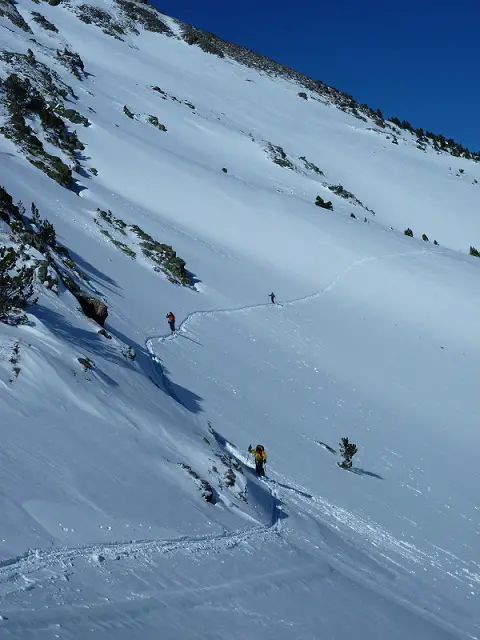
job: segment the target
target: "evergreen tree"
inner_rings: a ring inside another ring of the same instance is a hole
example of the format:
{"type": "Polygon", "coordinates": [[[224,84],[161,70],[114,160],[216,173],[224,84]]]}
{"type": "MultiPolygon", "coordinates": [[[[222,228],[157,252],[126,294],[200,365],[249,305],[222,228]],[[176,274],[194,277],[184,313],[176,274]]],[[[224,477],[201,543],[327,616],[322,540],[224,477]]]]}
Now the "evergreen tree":
{"type": "Polygon", "coordinates": [[[39,211],[36,205],[32,201],[31,207],[32,221],[35,225],[39,225],[41,221],[39,211]]]}
{"type": "Polygon", "coordinates": [[[49,246],[55,249],[56,241],[56,233],[53,225],[47,220],[43,220],[39,226],[39,235],[43,242],[49,246]]]}
{"type": "Polygon", "coordinates": [[[340,449],[340,453],[344,460],[338,465],[343,468],[348,469],[352,467],[352,458],[357,452],[357,446],[349,441],[348,437],[343,437],[339,443],[340,449]]]}

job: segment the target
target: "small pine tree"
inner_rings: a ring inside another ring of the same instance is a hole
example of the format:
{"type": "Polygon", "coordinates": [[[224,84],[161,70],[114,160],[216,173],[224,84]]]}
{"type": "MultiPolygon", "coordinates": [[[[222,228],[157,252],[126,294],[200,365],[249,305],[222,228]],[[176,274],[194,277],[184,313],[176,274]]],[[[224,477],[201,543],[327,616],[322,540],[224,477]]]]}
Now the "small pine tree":
{"type": "Polygon", "coordinates": [[[31,208],[32,220],[33,223],[38,226],[38,224],[39,226],[41,221],[39,211],[36,205],[32,202],[31,208]]]}
{"type": "Polygon", "coordinates": [[[411,237],[413,237],[413,231],[409,228],[407,228],[404,232],[405,235],[411,237]]]}
{"type": "Polygon", "coordinates": [[[480,253],[475,247],[471,246],[469,252],[471,256],[480,257],[480,253]]]}
{"type": "Polygon", "coordinates": [[[33,285],[34,269],[20,264],[20,254],[12,247],[6,247],[0,247],[0,319],[4,319],[9,313],[15,309],[23,309],[31,303],[34,292],[33,285]]]}
{"type": "Polygon", "coordinates": [[[428,236],[424,233],[422,235],[422,240],[426,242],[429,242],[429,240],[428,236]]]}
{"type": "Polygon", "coordinates": [[[435,239],[433,243],[433,244],[437,246],[438,246],[438,243],[435,239]]]}
{"type": "Polygon", "coordinates": [[[47,220],[43,220],[39,226],[39,235],[45,244],[53,248],[55,247],[56,243],[56,233],[53,225],[47,220]]]}
{"type": "Polygon", "coordinates": [[[343,468],[348,469],[352,467],[352,458],[357,452],[357,446],[349,441],[348,437],[343,437],[339,443],[340,449],[340,453],[344,460],[338,465],[343,468]]]}

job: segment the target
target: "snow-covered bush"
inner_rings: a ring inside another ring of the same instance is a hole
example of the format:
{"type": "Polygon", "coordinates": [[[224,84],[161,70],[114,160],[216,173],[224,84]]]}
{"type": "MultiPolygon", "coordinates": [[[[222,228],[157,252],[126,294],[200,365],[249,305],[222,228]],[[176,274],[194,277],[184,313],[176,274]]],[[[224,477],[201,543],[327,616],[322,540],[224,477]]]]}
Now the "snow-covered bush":
{"type": "Polygon", "coordinates": [[[20,253],[12,247],[0,246],[0,319],[4,320],[10,312],[16,309],[23,309],[33,302],[33,294],[34,296],[33,283],[34,269],[23,264],[20,253]]]}
{"type": "Polygon", "coordinates": [[[357,452],[357,446],[349,441],[348,437],[343,437],[339,443],[340,449],[340,453],[343,459],[339,466],[348,469],[352,467],[352,458],[357,452]]]}
{"type": "Polygon", "coordinates": [[[469,252],[471,256],[480,257],[480,253],[474,246],[470,246],[469,252]]]}

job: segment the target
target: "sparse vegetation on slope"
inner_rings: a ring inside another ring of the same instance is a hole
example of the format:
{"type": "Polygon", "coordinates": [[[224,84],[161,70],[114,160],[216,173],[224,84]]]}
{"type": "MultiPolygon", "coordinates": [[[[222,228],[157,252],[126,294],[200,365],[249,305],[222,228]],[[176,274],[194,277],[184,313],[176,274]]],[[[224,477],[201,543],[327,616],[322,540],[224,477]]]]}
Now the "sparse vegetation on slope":
{"type": "Polygon", "coordinates": [[[5,17],[8,19],[16,26],[28,33],[32,33],[31,29],[19,12],[16,7],[16,3],[11,0],[0,0],[0,17],[5,17]]]}
{"type": "Polygon", "coordinates": [[[313,163],[307,160],[306,157],[303,156],[299,158],[303,163],[306,169],[312,171],[318,175],[324,175],[324,172],[317,166],[313,163]]]}
{"type": "Polygon", "coordinates": [[[21,79],[15,74],[11,74],[2,84],[4,95],[4,102],[10,116],[6,125],[2,127],[1,133],[25,150],[28,160],[61,185],[71,189],[73,185],[72,170],[57,156],[53,156],[45,151],[43,144],[34,132],[33,128],[26,122],[26,117],[36,115],[39,119],[48,141],[67,153],[75,161],[75,151],[84,149],[75,132],[69,132],[61,118],[57,116],[51,107],[47,105],[42,95],[33,87],[28,79],[21,79]]]}
{"type": "MultiPolygon", "coordinates": [[[[314,80],[305,75],[246,48],[224,40],[212,33],[206,32],[186,24],[181,24],[183,38],[188,44],[197,46],[207,53],[217,56],[221,58],[228,56],[243,65],[273,76],[288,79],[307,89],[313,93],[312,98],[318,100],[326,100],[334,104],[340,109],[365,122],[370,118],[380,129],[390,125],[380,109],[373,109],[369,105],[358,103],[352,95],[338,90],[325,84],[320,80],[314,80]]],[[[409,131],[417,135],[422,148],[427,144],[431,144],[436,150],[475,160],[480,162],[480,151],[474,153],[452,139],[447,139],[442,135],[429,132],[424,133],[421,128],[415,129],[405,120],[401,121],[396,117],[389,120],[401,129],[409,131]]],[[[301,91],[296,94],[303,99],[309,98],[305,92],[301,91]]]]}
{"type": "Polygon", "coordinates": [[[158,129],[163,132],[167,132],[167,128],[163,124],[159,122],[158,118],[155,116],[149,115],[147,119],[150,124],[158,129]]]}
{"type": "Polygon", "coordinates": [[[125,28],[118,22],[114,20],[108,12],[98,7],[87,4],[84,4],[74,7],[73,10],[81,21],[87,24],[93,24],[101,28],[104,33],[119,40],[123,40],[120,36],[126,34],[125,28]]]}
{"type": "Polygon", "coordinates": [[[116,0],[116,3],[131,22],[131,28],[138,33],[136,26],[138,23],[145,30],[158,33],[169,36],[173,35],[172,31],[162,18],[160,13],[154,7],[150,7],[145,3],[128,0],[116,0]]]}
{"type": "Polygon", "coordinates": [[[33,11],[32,16],[34,21],[41,26],[46,30],[56,33],[58,33],[58,30],[56,26],[48,20],[43,15],[38,12],[33,11]]]}
{"type": "Polygon", "coordinates": [[[158,86],[151,86],[152,90],[159,94],[164,100],[168,100],[182,104],[186,106],[192,110],[196,110],[196,107],[192,103],[187,100],[182,100],[171,94],[169,94],[163,90],[158,86]]]}
{"type": "Polygon", "coordinates": [[[64,64],[78,80],[83,80],[84,75],[85,73],[84,68],[84,64],[79,54],[71,51],[65,47],[63,51],[57,49],[56,55],[59,60],[64,64]]]}
{"type": "Polygon", "coordinates": [[[281,146],[275,145],[267,141],[266,146],[266,151],[267,153],[274,163],[284,168],[295,170],[295,166],[289,158],[281,146]]]}
{"type": "Polygon", "coordinates": [[[136,225],[132,225],[131,229],[140,239],[140,246],[144,255],[155,263],[154,271],[163,271],[169,280],[174,283],[184,286],[191,286],[191,281],[190,275],[186,268],[186,264],[184,260],[178,257],[175,251],[171,246],[156,241],[149,235],[136,225]]]}

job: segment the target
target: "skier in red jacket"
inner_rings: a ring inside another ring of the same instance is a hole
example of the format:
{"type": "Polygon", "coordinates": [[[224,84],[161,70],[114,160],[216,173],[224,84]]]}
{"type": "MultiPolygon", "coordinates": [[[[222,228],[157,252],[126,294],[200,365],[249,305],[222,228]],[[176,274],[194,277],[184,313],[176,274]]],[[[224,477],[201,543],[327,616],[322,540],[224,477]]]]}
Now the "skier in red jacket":
{"type": "Polygon", "coordinates": [[[175,317],[173,313],[171,312],[169,312],[166,316],[168,322],[171,330],[171,333],[174,334],[176,330],[175,327],[175,317]]]}

